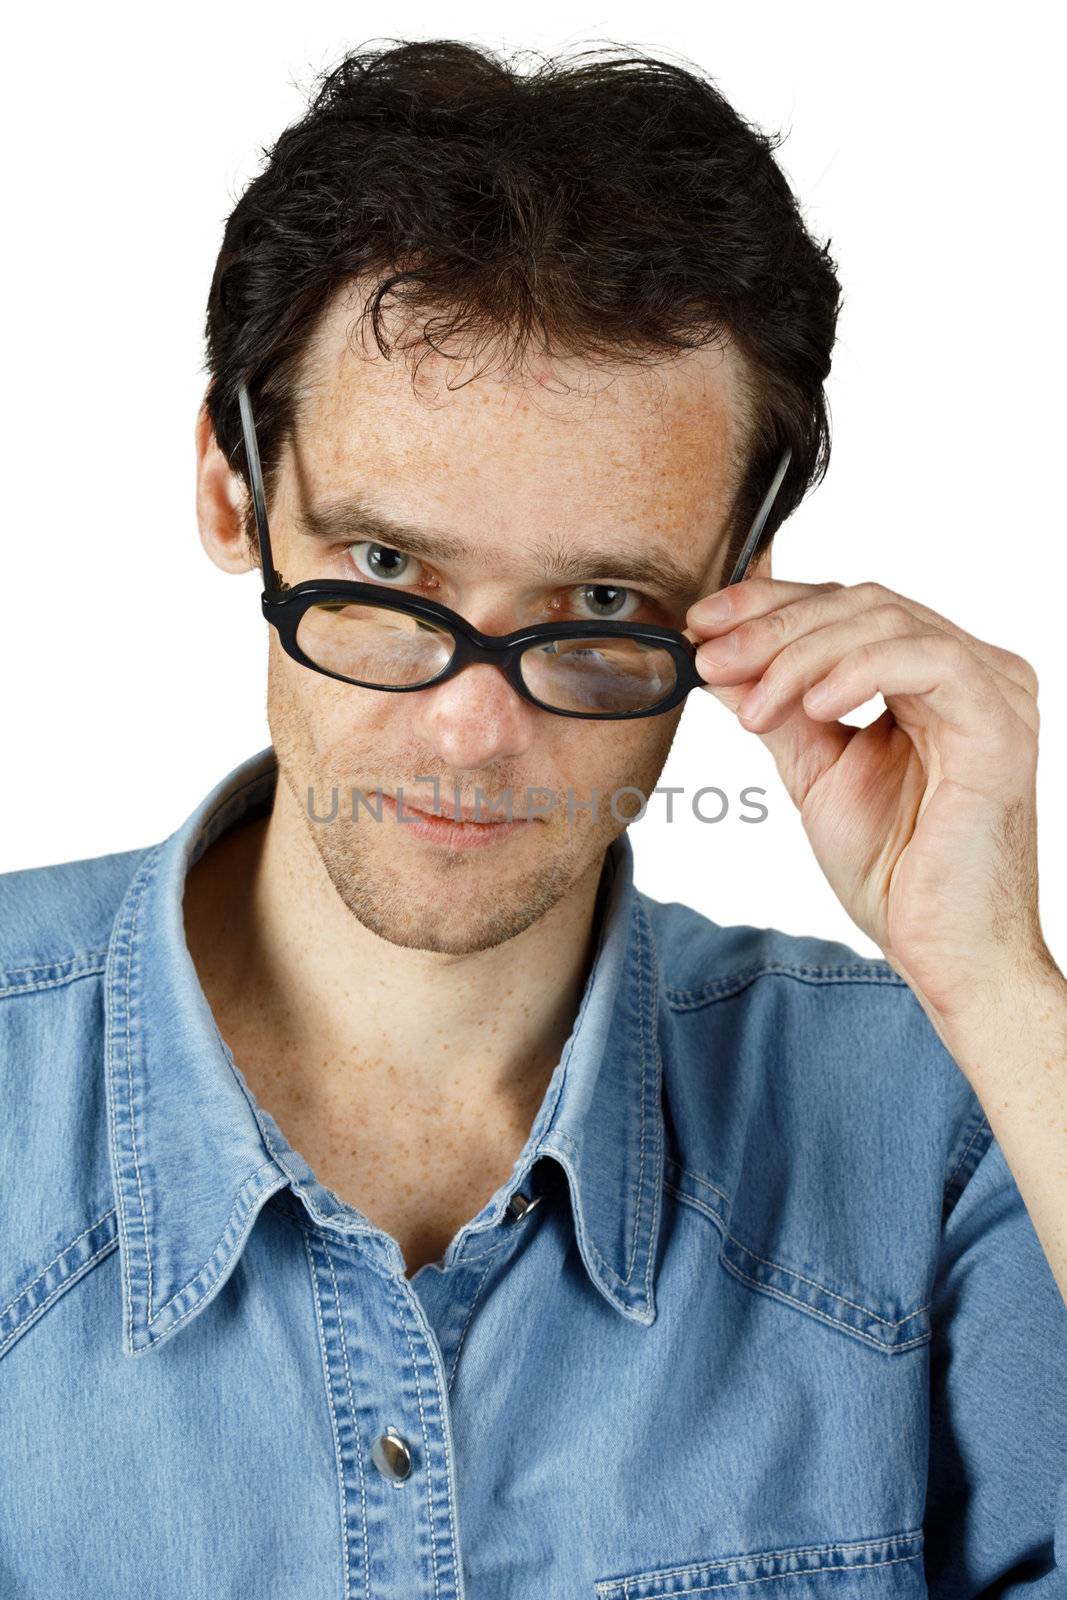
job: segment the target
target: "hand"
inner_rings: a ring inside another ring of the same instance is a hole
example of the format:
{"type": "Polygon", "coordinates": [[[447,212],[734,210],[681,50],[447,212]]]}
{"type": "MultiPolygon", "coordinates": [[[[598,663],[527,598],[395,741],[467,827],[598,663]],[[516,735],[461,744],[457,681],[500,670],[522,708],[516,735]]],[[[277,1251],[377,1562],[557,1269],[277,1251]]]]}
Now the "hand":
{"type": "Polygon", "coordinates": [[[995,1006],[1016,981],[1057,970],[1041,935],[1038,908],[1036,828],[1037,682],[1035,671],[1021,656],[977,639],[932,610],[876,584],[801,584],[759,575],[696,602],[687,613],[685,634],[699,646],[695,661],[710,690],[768,745],[825,875],[853,919],[911,986],[936,1025],[995,1006]],[[865,729],[836,720],[881,692],[887,709],[865,729]]]}

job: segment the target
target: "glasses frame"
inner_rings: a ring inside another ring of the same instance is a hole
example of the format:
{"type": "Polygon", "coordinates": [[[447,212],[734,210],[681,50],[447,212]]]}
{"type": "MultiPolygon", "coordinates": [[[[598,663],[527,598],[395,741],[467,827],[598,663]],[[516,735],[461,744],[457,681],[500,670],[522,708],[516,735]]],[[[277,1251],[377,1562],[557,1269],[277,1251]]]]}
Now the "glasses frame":
{"type": "MultiPolygon", "coordinates": [[[[260,604],[265,620],[276,629],[284,651],[299,664],[341,682],[391,693],[417,692],[439,685],[474,663],[499,666],[514,690],[528,702],[552,714],[595,720],[624,720],[662,714],[680,704],[693,689],[706,684],[695,664],[696,646],[679,631],[659,625],[633,622],[589,621],[532,624],[500,637],[479,632],[460,614],[438,602],[373,584],[351,580],[313,579],[290,586],[273,564],[258,442],[247,384],[240,384],[238,396],[246,458],[248,464],[263,574],[268,574],[260,604]],[[445,668],[433,678],[415,685],[371,685],[330,670],[309,659],[296,640],[300,621],[312,606],[325,600],[363,601],[437,623],[454,635],[455,649],[445,668]],[[606,638],[624,637],[666,649],[674,659],[677,681],[662,701],[636,711],[590,712],[566,710],[543,702],[525,685],[519,663],[524,652],[548,639],[606,638]]],[[[750,563],[793,455],[788,446],[780,457],[772,481],[755,516],[726,587],[741,580],[750,563]]]]}

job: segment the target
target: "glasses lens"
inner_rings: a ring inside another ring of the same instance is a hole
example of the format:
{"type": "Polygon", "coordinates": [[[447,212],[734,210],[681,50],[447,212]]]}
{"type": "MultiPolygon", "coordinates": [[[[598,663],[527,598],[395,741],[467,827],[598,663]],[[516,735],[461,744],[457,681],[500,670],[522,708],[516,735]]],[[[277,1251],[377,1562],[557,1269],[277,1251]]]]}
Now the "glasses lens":
{"type": "Polygon", "coordinates": [[[398,610],[360,602],[324,601],[309,607],[301,617],[296,636],[300,648],[313,663],[356,683],[376,688],[405,688],[428,682],[444,670],[454,651],[454,636],[444,627],[398,610]]]}
{"type": "Polygon", "coordinates": [[[559,710],[579,712],[625,713],[646,710],[668,697],[677,684],[675,659],[667,648],[631,638],[607,636],[544,641],[525,650],[521,658],[521,674],[528,688],[541,701],[559,710]]]}

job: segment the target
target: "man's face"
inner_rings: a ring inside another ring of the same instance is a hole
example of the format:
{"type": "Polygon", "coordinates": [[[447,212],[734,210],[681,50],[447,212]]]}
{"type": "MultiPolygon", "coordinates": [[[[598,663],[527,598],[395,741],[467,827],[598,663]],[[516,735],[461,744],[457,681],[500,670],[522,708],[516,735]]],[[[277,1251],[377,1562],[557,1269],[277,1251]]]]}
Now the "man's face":
{"type": "MultiPolygon", "coordinates": [[[[307,362],[294,442],[286,446],[270,516],[274,562],[290,585],[313,577],[377,581],[443,602],[488,635],[544,620],[642,620],[683,629],[688,605],[719,584],[737,410],[735,357],[712,348],[649,368],[529,361],[519,377],[483,372],[421,348],[417,380],[402,353],[386,360],[354,321],[353,303],[341,297],[322,322],[307,362]],[[351,525],[325,538],[310,535],[300,519],[355,493],[389,519],[465,545],[463,554],[434,544],[432,556],[351,525]],[[652,561],[651,579],[630,574],[636,560],[652,561]],[[552,568],[552,556],[573,563],[564,577],[552,568]]],[[[665,763],[682,708],[651,718],[592,721],[553,715],[520,698],[495,666],[474,665],[437,687],[403,694],[360,688],[314,673],[286,656],[271,629],[267,713],[280,770],[338,895],[360,922],[393,944],[457,954],[488,948],[520,933],[578,886],[595,886],[605,850],[636,811],[634,796],[610,797],[628,786],[649,796],[665,763]],[[476,848],[458,849],[421,837],[387,805],[379,822],[364,805],[352,820],[351,791],[402,793],[406,810],[434,803],[429,777],[437,777],[442,805],[511,800],[513,816],[524,817],[530,790],[548,791],[557,801],[548,814],[476,848]],[[318,816],[328,815],[337,788],[337,819],[318,823],[307,814],[310,788],[318,816]],[[597,790],[598,815],[586,808],[597,790]]]]}

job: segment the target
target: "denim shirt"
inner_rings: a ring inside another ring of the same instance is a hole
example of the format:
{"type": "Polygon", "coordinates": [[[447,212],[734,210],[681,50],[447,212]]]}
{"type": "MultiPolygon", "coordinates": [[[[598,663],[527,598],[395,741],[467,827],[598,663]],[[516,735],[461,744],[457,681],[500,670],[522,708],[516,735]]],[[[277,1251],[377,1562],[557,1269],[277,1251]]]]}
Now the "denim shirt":
{"type": "Polygon", "coordinates": [[[324,1186],[248,1086],[218,1031],[185,943],[181,899],[189,865],[230,824],[270,808],[278,771],[272,747],[236,767],[162,845],[0,875],[0,1593],[4,1600],[460,1600],[887,1600],[1067,1597],[1067,1310],[978,1098],[891,967],[836,942],[712,920],[636,890],[627,834],[609,847],[601,880],[594,962],[566,1045],[511,1176],[457,1232],[442,1258],[407,1278],[398,1242],[324,1186]]]}

